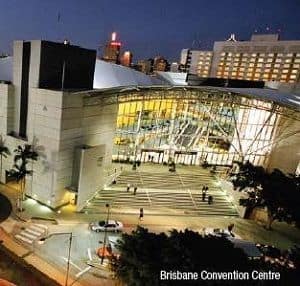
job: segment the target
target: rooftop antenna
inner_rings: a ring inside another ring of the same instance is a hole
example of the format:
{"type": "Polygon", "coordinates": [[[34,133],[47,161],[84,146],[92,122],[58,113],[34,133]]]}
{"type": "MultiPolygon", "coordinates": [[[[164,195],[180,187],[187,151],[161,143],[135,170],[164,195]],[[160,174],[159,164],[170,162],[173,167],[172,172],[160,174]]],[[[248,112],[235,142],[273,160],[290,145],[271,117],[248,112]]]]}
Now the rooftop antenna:
{"type": "Polygon", "coordinates": [[[228,39],[225,41],[232,42],[237,42],[236,37],[235,39],[235,35],[233,32],[228,39]]]}

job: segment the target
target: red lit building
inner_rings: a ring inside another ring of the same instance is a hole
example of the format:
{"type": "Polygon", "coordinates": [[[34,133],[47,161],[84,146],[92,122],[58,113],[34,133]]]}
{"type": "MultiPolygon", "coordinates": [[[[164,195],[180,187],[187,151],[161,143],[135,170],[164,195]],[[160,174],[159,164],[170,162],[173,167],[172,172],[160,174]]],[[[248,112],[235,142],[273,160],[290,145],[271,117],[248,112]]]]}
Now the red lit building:
{"type": "Polygon", "coordinates": [[[105,45],[104,54],[102,59],[105,61],[118,64],[120,63],[119,56],[120,56],[121,42],[117,41],[116,40],[116,32],[113,32],[111,38],[111,40],[105,45]]]}

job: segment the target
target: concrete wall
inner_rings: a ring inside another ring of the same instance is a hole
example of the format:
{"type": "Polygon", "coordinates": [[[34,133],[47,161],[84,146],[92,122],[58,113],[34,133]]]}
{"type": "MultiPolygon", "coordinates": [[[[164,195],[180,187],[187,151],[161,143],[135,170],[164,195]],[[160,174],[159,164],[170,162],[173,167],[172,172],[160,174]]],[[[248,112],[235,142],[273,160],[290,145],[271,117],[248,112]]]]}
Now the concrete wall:
{"type": "Polygon", "coordinates": [[[81,160],[79,174],[78,190],[77,205],[77,211],[81,210],[85,205],[88,199],[90,199],[94,194],[98,187],[104,185],[104,164],[103,160],[105,155],[105,145],[100,145],[93,147],[88,147],[81,150],[81,160]]]}

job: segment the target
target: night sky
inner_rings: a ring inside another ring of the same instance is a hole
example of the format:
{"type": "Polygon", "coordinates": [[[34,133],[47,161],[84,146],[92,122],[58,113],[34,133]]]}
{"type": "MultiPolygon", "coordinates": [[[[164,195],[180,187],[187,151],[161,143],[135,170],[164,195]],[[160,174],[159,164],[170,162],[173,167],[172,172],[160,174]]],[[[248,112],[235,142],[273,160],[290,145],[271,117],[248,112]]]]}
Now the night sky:
{"type": "Polygon", "coordinates": [[[0,0],[0,52],[12,53],[12,40],[20,40],[43,39],[58,41],[68,38],[74,44],[89,48],[95,49],[106,42],[112,31],[117,31],[124,48],[132,51],[134,55],[134,60],[151,57],[160,54],[171,60],[178,60],[182,48],[191,48],[211,49],[214,41],[227,39],[230,33],[235,33],[238,40],[247,40],[255,30],[259,32],[275,32],[280,29],[281,39],[300,39],[300,0],[230,0],[222,1],[200,0],[50,0],[0,0]]]}

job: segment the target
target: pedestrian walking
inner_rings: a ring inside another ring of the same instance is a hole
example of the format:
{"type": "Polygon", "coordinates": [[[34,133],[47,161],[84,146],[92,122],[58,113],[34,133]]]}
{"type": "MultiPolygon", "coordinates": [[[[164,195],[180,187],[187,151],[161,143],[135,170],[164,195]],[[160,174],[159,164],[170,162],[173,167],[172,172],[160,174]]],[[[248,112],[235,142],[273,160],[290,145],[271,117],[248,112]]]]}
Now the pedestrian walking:
{"type": "Polygon", "coordinates": [[[210,196],[208,196],[208,203],[210,206],[213,202],[213,198],[210,194],[210,196]]]}
{"type": "Polygon", "coordinates": [[[128,193],[130,190],[130,186],[131,188],[130,183],[127,184],[127,189],[126,189],[128,193]]]}
{"type": "Polygon", "coordinates": [[[141,220],[139,221],[143,220],[144,212],[143,213],[143,208],[140,208],[139,220],[141,220]]]}
{"type": "Polygon", "coordinates": [[[137,189],[137,185],[136,187],[135,185],[133,194],[136,195],[137,189]]]}
{"type": "Polygon", "coordinates": [[[206,192],[202,192],[202,200],[204,203],[206,196],[206,192]]]}

